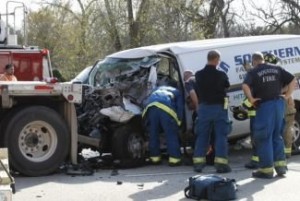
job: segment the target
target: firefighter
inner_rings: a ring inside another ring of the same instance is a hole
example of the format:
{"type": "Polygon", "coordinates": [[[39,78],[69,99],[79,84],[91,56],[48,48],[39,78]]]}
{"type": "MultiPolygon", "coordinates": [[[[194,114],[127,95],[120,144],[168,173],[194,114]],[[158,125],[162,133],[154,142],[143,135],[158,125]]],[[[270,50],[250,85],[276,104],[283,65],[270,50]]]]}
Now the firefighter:
{"type": "MultiPolygon", "coordinates": [[[[292,130],[295,116],[296,112],[295,105],[293,98],[290,96],[289,98],[285,100],[285,112],[284,125],[285,123],[284,129],[283,136],[285,148],[284,150],[287,158],[291,157],[292,147],[293,135],[292,130]]],[[[274,64],[276,65],[279,61],[277,57],[273,54],[272,53],[268,53],[264,55],[265,62],[269,63],[274,64]]],[[[282,89],[283,94],[286,93],[286,87],[282,89]]]]}
{"type": "Polygon", "coordinates": [[[179,141],[179,127],[181,123],[181,119],[183,118],[183,97],[180,92],[180,91],[173,87],[167,86],[160,86],[153,91],[150,95],[145,102],[145,108],[143,112],[143,117],[145,121],[145,124],[149,134],[149,148],[150,160],[151,164],[160,164],[161,162],[159,137],[161,129],[165,132],[167,147],[167,151],[169,155],[169,166],[176,166],[181,165],[181,155],[179,141]]]}
{"type": "Polygon", "coordinates": [[[286,174],[287,166],[285,158],[283,140],[281,135],[283,126],[284,106],[284,99],[288,99],[291,95],[294,89],[295,79],[293,75],[281,68],[273,65],[265,64],[263,55],[259,52],[252,54],[252,63],[255,68],[247,73],[246,77],[242,86],[244,92],[249,101],[256,106],[256,115],[253,122],[253,137],[259,159],[259,166],[258,170],[252,172],[252,176],[256,178],[273,178],[273,169],[275,166],[275,170],[278,176],[282,176],[286,174]],[[281,92],[282,86],[287,86],[287,90],[284,96],[281,96],[281,92]]]}
{"type": "MultiPolygon", "coordinates": [[[[195,77],[193,72],[189,70],[187,70],[183,72],[184,77],[183,75],[184,80],[185,88],[188,94],[188,96],[186,99],[186,101],[188,108],[189,109],[193,111],[192,115],[193,125],[193,132],[196,133],[195,128],[195,127],[197,120],[197,110],[199,103],[198,98],[196,92],[196,82],[195,77]]],[[[210,146],[209,147],[206,154],[206,164],[209,165],[214,165],[214,158],[215,154],[214,147],[214,137],[213,126],[211,126],[210,146]]]]}
{"type": "Polygon", "coordinates": [[[195,172],[202,172],[202,170],[205,166],[206,160],[205,155],[209,146],[211,130],[213,125],[215,136],[215,157],[214,162],[217,173],[226,173],[232,171],[228,163],[228,151],[227,136],[230,130],[230,123],[228,117],[228,100],[226,96],[226,89],[230,86],[228,76],[223,72],[216,69],[220,61],[220,53],[216,50],[208,51],[207,60],[207,65],[201,70],[196,72],[196,88],[199,101],[198,112],[198,119],[196,125],[196,138],[194,155],[193,159],[195,172]]]}
{"type": "Polygon", "coordinates": [[[0,81],[17,81],[17,79],[15,75],[14,74],[14,65],[12,64],[7,64],[5,67],[5,73],[0,76],[0,81]]]}

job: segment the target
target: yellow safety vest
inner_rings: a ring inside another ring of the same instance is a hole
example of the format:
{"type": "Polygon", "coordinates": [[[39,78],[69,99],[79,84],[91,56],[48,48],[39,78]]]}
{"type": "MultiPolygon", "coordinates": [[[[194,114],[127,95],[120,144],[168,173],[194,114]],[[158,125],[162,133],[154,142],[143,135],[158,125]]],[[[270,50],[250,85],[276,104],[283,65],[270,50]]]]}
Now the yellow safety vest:
{"type": "Polygon", "coordinates": [[[175,111],[169,107],[159,102],[152,102],[151,104],[147,105],[147,106],[144,110],[142,114],[142,116],[143,118],[149,108],[153,106],[157,107],[157,108],[161,109],[167,113],[176,121],[178,125],[181,125],[181,122],[178,117],[175,111]]]}

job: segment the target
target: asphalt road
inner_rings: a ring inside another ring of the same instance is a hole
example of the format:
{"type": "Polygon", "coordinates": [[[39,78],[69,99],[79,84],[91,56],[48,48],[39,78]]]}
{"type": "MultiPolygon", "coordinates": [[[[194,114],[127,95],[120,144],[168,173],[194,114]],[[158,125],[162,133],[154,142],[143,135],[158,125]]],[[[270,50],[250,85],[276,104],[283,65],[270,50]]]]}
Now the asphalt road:
{"type": "MultiPolygon", "coordinates": [[[[54,201],[58,200],[69,201],[118,201],[135,200],[139,201],[150,200],[181,200],[179,201],[189,200],[184,197],[183,190],[187,185],[189,177],[196,175],[192,170],[192,166],[168,167],[166,163],[159,166],[147,166],[133,169],[119,170],[116,173],[111,170],[99,170],[91,176],[72,176],[61,173],[43,177],[38,177],[32,178],[15,176],[17,192],[13,196],[13,201],[30,201],[34,200],[47,201],[54,201]],[[112,173],[118,174],[112,177],[112,173]]],[[[251,171],[244,168],[244,164],[250,157],[250,150],[241,150],[235,151],[231,150],[230,157],[230,162],[233,172],[222,175],[236,180],[238,185],[237,200],[258,201],[282,201],[286,200],[293,201],[300,201],[300,156],[293,156],[288,161],[288,166],[289,170],[285,178],[261,179],[255,179],[251,177],[251,171]]],[[[208,166],[204,170],[202,174],[212,174],[216,171],[212,166],[208,166]]]]}

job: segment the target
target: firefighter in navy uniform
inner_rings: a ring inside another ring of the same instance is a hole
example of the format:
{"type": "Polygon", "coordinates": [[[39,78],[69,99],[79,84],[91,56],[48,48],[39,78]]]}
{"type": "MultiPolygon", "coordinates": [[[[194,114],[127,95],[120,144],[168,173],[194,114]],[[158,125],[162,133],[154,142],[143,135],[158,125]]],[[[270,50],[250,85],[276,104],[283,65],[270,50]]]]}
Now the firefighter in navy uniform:
{"type": "Polygon", "coordinates": [[[194,171],[198,172],[202,172],[202,170],[205,166],[206,160],[205,156],[210,142],[211,127],[213,124],[215,136],[214,144],[215,146],[215,155],[214,164],[218,173],[226,173],[232,171],[228,163],[228,147],[227,138],[230,128],[230,124],[228,116],[228,100],[226,96],[226,90],[230,85],[227,75],[223,72],[216,69],[220,61],[220,54],[217,50],[208,51],[207,60],[207,65],[201,70],[196,72],[196,90],[199,101],[198,112],[198,120],[196,124],[196,139],[193,159],[194,167],[194,171]]]}
{"type": "MultiPolygon", "coordinates": [[[[187,71],[184,71],[183,75],[185,86],[185,88],[188,94],[186,101],[188,108],[189,109],[193,111],[192,117],[193,123],[193,130],[196,134],[195,127],[197,120],[197,110],[199,103],[198,98],[196,92],[196,82],[195,77],[193,72],[189,70],[185,70],[187,71]]],[[[210,145],[207,151],[206,156],[206,164],[209,165],[214,165],[214,158],[215,154],[214,147],[214,138],[213,127],[212,125],[211,132],[210,141],[210,145]]]]}
{"type": "MultiPolygon", "coordinates": [[[[285,100],[285,106],[284,129],[283,136],[285,148],[285,154],[288,159],[291,156],[292,148],[293,135],[292,130],[294,122],[296,111],[295,105],[294,101],[292,97],[289,97],[289,98],[285,100]]],[[[265,62],[276,65],[279,61],[278,59],[275,55],[271,53],[268,53],[264,55],[265,62]]],[[[286,88],[283,88],[283,95],[286,91],[286,88]]]]}
{"type": "Polygon", "coordinates": [[[267,64],[264,63],[264,58],[262,53],[257,52],[252,55],[252,63],[255,68],[247,73],[246,77],[242,86],[244,92],[249,101],[256,107],[256,115],[253,122],[253,137],[259,159],[259,165],[258,170],[253,172],[251,176],[258,178],[273,178],[273,168],[275,167],[276,174],[282,177],[285,173],[286,175],[287,167],[284,151],[284,145],[282,137],[284,110],[284,99],[288,99],[291,95],[294,89],[295,79],[293,75],[286,71],[281,67],[267,64]],[[287,86],[287,90],[284,96],[281,96],[281,92],[282,86],[287,86]]]}
{"type": "Polygon", "coordinates": [[[147,99],[145,103],[145,108],[143,112],[143,117],[145,121],[145,124],[149,134],[149,146],[150,162],[153,164],[161,164],[160,143],[159,139],[160,135],[160,132],[162,129],[166,137],[167,149],[169,156],[169,166],[176,166],[181,165],[181,154],[179,140],[179,128],[183,114],[183,97],[180,92],[180,91],[173,87],[165,86],[160,86],[153,91],[147,99]]]}

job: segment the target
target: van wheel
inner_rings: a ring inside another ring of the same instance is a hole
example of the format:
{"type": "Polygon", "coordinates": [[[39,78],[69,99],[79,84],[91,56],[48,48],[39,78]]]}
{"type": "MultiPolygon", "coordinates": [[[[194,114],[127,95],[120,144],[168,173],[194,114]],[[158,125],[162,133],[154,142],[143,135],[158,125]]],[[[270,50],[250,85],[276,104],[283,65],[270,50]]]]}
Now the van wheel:
{"type": "Polygon", "coordinates": [[[297,112],[295,116],[295,119],[293,129],[293,137],[292,150],[292,154],[299,154],[300,152],[300,113],[297,112]]]}
{"type": "Polygon", "coordinates": [[[141,165],[144,164],[145,157],[144,140],[141,133],[135,130],[131,127],[127,125],[125,126],[119,127],[114,133],[113,139],[112,142],[112,151],[113,157],[119,161],[119,163],[115,164],[122,168],[127,168],[136,167],[141,165]]]}
{"type": "Polygon", "coordinates": [[[43,106],[32,106],[21,110],[14,115],[9,123],[5,132],[5,143],[9,151],[9,157],[12,167],[22,174],[29,176],[37,176],[49,174],[55,171],[58,167],[65,159],[69,150],[70,142],[68,129],[64,120],[60,117],[58,113],[51,109],[43,106]]]}

